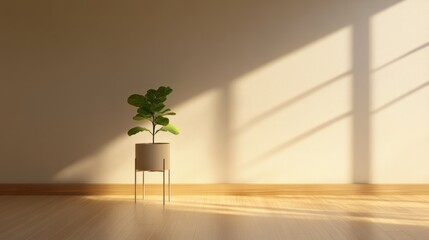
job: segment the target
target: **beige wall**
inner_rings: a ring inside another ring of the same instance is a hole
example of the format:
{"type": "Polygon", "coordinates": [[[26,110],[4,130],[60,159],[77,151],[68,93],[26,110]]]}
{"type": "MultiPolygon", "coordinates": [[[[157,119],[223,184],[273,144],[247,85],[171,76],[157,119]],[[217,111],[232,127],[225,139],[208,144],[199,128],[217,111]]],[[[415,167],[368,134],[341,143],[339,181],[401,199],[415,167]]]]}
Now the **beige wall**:
{"type": "MultiPolygon", "coordinates": [[[[169,85],[175,90],[168,102],[178,115],[171,120],[183,130],[180,136],[159,135],[158,140],[172,142],[173,183],[335,183],[371,182],[376,183],[429,183],[429,0],[344,1],[340,0],[194,1],[60,1],[2,0],[0,4],[0,133],[0,183],[64,182],[93,183],[133,183],[133,143],[151,141],[148,135],[128,137],[125,132],[135,124],[131,119],[134,109],[126,104],[127,95],[161,85],[169,85]]],[[[150,182],[160,182],[159,174],[149,174],[150,182]]]]}

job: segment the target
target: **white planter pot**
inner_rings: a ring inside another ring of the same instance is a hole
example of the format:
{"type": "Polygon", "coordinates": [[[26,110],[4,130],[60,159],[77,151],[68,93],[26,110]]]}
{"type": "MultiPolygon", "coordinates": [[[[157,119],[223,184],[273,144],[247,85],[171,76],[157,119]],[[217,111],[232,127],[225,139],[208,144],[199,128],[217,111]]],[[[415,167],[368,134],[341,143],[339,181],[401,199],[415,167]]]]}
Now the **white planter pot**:
{"type": "Polygon", "coordinates": [[[140,143],[135,145],[135,152],[136,170],[141,171],[161,171],[170,169],[170,143],[154,143],[156,144],[148,143],[140,143]]]}

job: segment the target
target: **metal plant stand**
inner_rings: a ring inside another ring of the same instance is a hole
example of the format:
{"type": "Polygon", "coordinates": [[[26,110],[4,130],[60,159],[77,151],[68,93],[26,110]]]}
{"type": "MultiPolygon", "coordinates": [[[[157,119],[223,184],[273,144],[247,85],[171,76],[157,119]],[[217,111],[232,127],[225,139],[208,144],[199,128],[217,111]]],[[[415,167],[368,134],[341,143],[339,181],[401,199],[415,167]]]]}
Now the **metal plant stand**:
{"type": "Polygon", "coordinates": [[[165,159],[163,159],[163,166],[162,170],[155,169],[153,170],[147,169],[143,170],[137,168],[137,159],[135,159],[135,175],[134,194],[134,199],[136,204],[137,196],[137,172],[142,172],[142,197],[143,201],[145,198],[145,178],[144,173],[145,171],[154,172],[162,172],[163,174],[163,205],[165,205],[165,179],[166,171],[168,171],[168,200],[170,203],[171,199],[171,180],[170,182],[171,176],[171,169],[166,169],[165,159]]]}

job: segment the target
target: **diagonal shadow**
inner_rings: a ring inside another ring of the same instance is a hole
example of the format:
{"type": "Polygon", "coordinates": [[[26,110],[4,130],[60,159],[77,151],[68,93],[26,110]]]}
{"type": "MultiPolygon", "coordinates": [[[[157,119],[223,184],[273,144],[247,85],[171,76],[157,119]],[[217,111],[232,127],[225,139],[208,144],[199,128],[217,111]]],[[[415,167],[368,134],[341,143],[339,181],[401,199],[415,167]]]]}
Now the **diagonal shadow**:
{"type": "Polygon", "coordinates": [[[267,115],[273,114],[282,110],[290,106],[319,91],[330,86],[351,73],[351,71],[347,71],[334,77],[318,85],[313,87],[298,95],[266,111],[251,119],[245,123],[239,128],[232,133],[237,134],[238,134],[260,122],[265,119],[267,115]]]}
{"type": "Polygon", "coordinates": [[[281,151],[291,147],[296,144],[306,139],[312,135],[323,130],[324,129],[344,119],[351,116],[351,112],[347,112],[343,114],[342,114],[323,123],[306,131],[306,132],[300,134],[277,146],[273,148],[269,151],[249,161],[249,164],[254,164],[260,161],[281,151]]]}
{"type": "MultiPolygon", "coordinates": [[[[243,4],[238,1],[217,1],[205,2],[193,0],[167,3],[152,1],[109,1],[98,4],[79,5],[71,2],[45,1],[37,2],[25,0],[25,4],[12,1],[2,2],[0,21],[2,36],[0,46],[2,52],[0,78],[4,80],[4,91],[0,96],[0,108],[8,110],[0,120],[0,141],[4,148],[3,157],[9,161],[0,161],[0,182],[54,182],[56,173],[97,152],[113,139],[126,135],[126,130],[134,124],[129,118],[133,112],[126,103],[126,97],[130,94],[163,84],[170,85],[176,90],[169,102],[173,107],[213,89],[225,90],[234,79],[273,60],[288,54],[340,29],[355,24],[354,13],[366,18],[401,1],[402,0],[354,1],[350,2],[337,0],[317,1],[309,0],[273,1],[264,2],[252,0],[243,4]],[[31,134],[23,126],[27,125],[31,115],[31,134]],[[10,99],[15,99],[14,108],[10,107],[10,99]],[[30,173],[23,176],[15,173],[22,171],[30,173]],[[66,136],[58,140],[66,129],[66,136]]],[[[233,136],[227,109],[225,115],[216,119],[226,130],[217,132],[220,145],[215,151],[227,149],[233,136]]],[[[229,150],[225,150],[219,173],[228,182],[231,162],[229,150]]],[[[73,181],[87,182],[99,171],[89,167],[83,170],[73,181]]],[[[220,106],[230,106],[231,100],[227,91],[220,106]]],[[[102,159],[103,163],[113,161],[117,164],[123,164],[124,159],[102,159]]],[[[145,141],[143,136],[134,141],[145,141]]],[[[188,121],[196,121],[192,115],[188,121]]],[[[127,150],[132,151],[131,144],[127,150]]]]}
{"type": "Polygon", "coordinates": [[[372,72],[376,72],[385,68],[399,61],[404,58],[413,54],[429,46],[429,42],[428,42],[413,49],[393,59],[382,65],[378,67],[373,69],[372,72]]]}
{"type": "Polygon", "coordinates": [[[428,81],[409,91],[390,101],[379,107],[371,112],[372,114],[376,114],[388,108],[402,100],[423,89],[429,86],[429,81],[428,81]]]}

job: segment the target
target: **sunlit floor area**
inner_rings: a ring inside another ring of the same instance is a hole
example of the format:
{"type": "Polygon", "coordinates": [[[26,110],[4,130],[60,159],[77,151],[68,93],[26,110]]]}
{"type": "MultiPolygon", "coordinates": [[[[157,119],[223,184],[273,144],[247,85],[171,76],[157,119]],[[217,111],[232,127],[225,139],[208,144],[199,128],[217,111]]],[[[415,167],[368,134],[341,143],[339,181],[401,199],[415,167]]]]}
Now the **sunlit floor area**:
{"type": "Polygon", "coordinates": [[[161,196],[147,196],[144,201],[139,199],[136,205],[132,196],[0,196],[0,239],[151,239],[155,240],[168,239],[199,239],[203,240],[216,239],[291,239],[299,240],[318,239],[358,239],[367,240],[371,239],[384,240],[429,239],[429,196],[416,195],[372,196],[331,196],[303,195],[253,196],[173,196],[172,202],[163,207],[161,196]]]}

